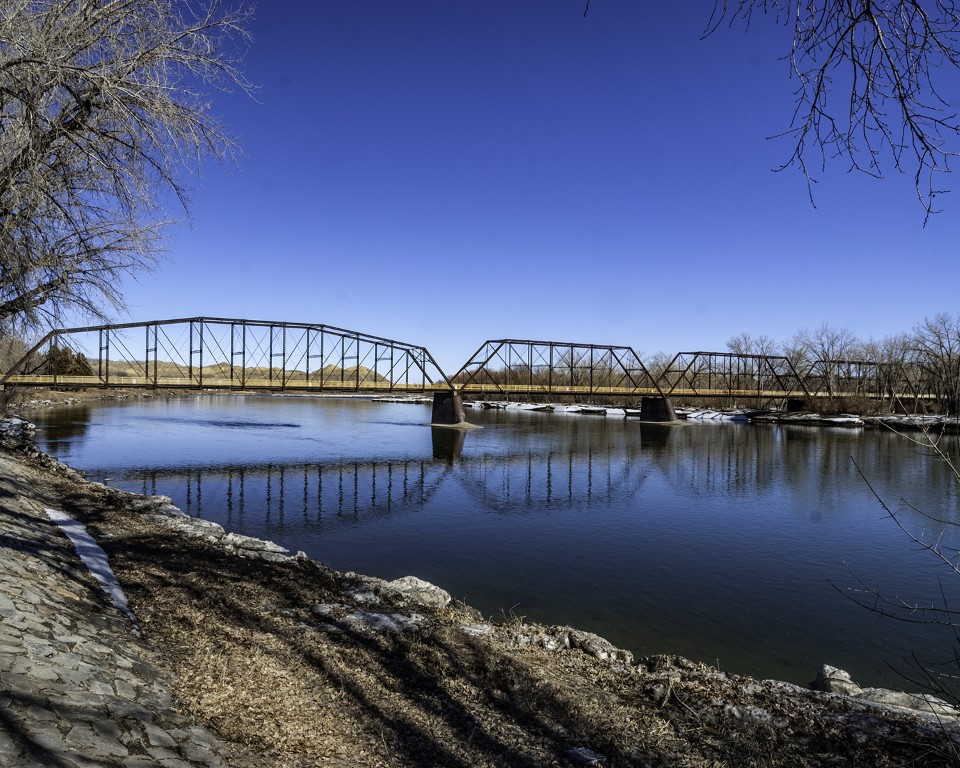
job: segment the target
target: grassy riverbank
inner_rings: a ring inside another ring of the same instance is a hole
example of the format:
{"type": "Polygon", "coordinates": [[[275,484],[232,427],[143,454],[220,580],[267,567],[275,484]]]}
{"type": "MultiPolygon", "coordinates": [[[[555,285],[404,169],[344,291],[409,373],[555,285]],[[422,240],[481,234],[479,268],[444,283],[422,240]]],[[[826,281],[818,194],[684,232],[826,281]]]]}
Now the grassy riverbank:
{"type": "Polygon", "coordinates": [[[740,677],[674,657],[653,657],[634,662],[599,639],[573,629],[530,625],[517,618],[494,621],[455,601],[442,608],[412,603],[378,580],[334,572],[308,559],[242,557],[220,539],[185,535],[154,515],[165,504],[83,481],[43,456],[31,458],[8,449],[1,454],[0,470],[33,490],[29,502],[60,508],[84,522],[108,555],[142,629],[143,639],[173,682],[177,705],[188,718],[212,729],[237,752],[261,766],[561,766],[582,764],[592,755],[604,757],[608,766],[942,766],[955,764],[940,729],[905,712],[889,710],[856,699],[740,677]]]}

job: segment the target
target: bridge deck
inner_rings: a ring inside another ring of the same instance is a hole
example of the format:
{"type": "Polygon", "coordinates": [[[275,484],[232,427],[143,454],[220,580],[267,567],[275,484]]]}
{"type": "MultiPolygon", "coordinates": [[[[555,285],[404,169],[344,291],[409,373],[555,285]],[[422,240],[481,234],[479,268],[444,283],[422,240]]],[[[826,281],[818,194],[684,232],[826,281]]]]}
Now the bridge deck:
{"type": "MultiPolygon", "coordinates": [[[[404,392],[410,394],[449,390],[447,383],[431,384],[415,384],[346,380],[308,381],[301,377],[294,377],[284,380],[277,378],[249,377],[244,380],[214,377],[182,377],[110,376],[107,381],[98,376],[34,375],[11,375],[6,384],[17,386],[52,387],[58,386],[181,389],[211,389],[245,391],[357,392],[372,394],[404,392]]],[[[458,387],[457,391],[464,395],[496,398],[560,396],[657,397],[662,394],[654,387],[641,388],[617,386],[512,384],[482,384],[470,383],[458,387]]],[[[794,391],[742,389],[688,389],[678,388],[668,392],[671,397],[697,397],[782,399],[807,397],[824,398],[830,396],[825,392],[807,393],[801,390],[794,391]]],[[[855,392],[834,392],[832,397],[839,398],[865,396],[855,392]]]]}
{"type": "MultiPolygon", "coordinates": [[[[468,384],[457,387],[461,394],[497,396],[501,397],[516,396],[580,395],[589,396],[660,397],[664,394],[670,397],[724,397],[776,399],[807,397],[828,397],[827,393],[808,393],[800,389],[787,391],[775,390],[703,388],[693,389],[678,388],[668,391],[662,391],[652,387],[634,387],[549,385],[511,384],[468,384]]],[[[853,393],[834,392],[834,397],[854,397],[853,393]]]]}
{"type": "Polygon", "coordinates": [[[201,380],[195,377],[164,377],[110,376],[108,382],[97,376],[12,375],[6,384],[16,386],[54,387],[192,389],[288,391],[323,392],[360,392],[372,394],[398,392],[421,393],[449,389],[449,385],[411,384],[382,382],[330,381],[307,381],[302,378],[285,380],[261,378],[234,379],[206,377],[201,380]]]}

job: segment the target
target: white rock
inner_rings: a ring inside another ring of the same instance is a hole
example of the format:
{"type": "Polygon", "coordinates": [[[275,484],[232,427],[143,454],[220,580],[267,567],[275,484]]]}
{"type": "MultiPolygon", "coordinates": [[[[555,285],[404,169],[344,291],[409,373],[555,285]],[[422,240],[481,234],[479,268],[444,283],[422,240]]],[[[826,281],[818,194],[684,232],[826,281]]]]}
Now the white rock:
{"type": "Polygon", "coordinates": [[[960,711],[945,701],[930,694],[921,694],[909,693],[878,688],[867,688],[857,695],[858,699],[869,701],[895,707],[899,707],[929,714],[956,718],[960,716],[960,711]]]}
{"type": "Polygon", "coordinates": [[[407,617],[401,614],[393,614],[375,613],[363,611],[354,611],[344,617],[343,622],[354,629],[365,630],[398,634],[406,632],[417,631],[420,618],[415,615],[407,617]]]}
{"type": "Polygon", "coordinates": [[[631,664],[633,660],[633,654],[629,651],[617,648],[607,640],[595,634],[577,630],[569,632],[569,639],[570,647],[576,648],[602,661],[616,661],[631,664]]]}
{"type": "Polygon", "coordinates": [[[493,626],[486,624],[465,624],[460,626],[460,630],[468,635],[475,636],[483,636],[492,634],[493,630],[493,626]]]}
{"type": "Polygon", "coordinates": [[[387,583],[385,586],[391,591],[398,594],[405,600],[425,607],[436,608],[446,607],[452,601],[452,597],[444,590],[426,581],[413,576],[407,576],[387,583]]]}
{"type": "Polygon", "coordinates": [[[811,686],[816,690],[854,696],[859,694],[862,690],[860,686],[852,680],[849,673],[841,669],[824,664],[819,671],[816,680],[811,686]]]}
{"type": "Polygon", "coordinates": [[[287,553],[289,550],[272,542],[256,538],[234,533],[228,533],[223,538],[223,543],[241,550],[249,550],[278,553],[287,553]]]}

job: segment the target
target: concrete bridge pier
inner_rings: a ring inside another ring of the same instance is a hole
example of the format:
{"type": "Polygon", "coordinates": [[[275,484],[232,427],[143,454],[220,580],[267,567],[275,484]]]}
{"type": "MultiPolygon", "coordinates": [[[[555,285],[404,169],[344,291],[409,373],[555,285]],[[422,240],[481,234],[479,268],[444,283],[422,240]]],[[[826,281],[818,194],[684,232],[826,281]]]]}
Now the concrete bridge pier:
{"type": "Polygon", "coordinates": [[[431,424],[454,426],[467,424],[462,399],[459,393],[452,391],[434,392],[432,411],[431,424]]]}
{"type": "Polygon", "coordinates": [[[645,421],[656,422],[666,422],[677,421],[677,417],[671,401],[668,397],[642,397],[640,407],[640,419],[645,421]]]}

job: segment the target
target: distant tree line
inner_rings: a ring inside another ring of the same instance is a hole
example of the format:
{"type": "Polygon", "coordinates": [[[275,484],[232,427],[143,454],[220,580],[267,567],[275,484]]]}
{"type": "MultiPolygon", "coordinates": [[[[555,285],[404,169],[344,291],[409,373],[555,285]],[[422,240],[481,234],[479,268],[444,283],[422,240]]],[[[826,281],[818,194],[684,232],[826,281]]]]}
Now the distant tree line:
{"type": "Polygon", "coordinates": [[[950,415],[960,415],[960,314],[939,313],[922,321],[909,332],[886,337],[880,340],[861,340],[851,331],[824,324],[813,330],[803,329],[786,341],[779,344],[766,335],[753,336],[747,332],[728,339],[727,350],[737,354],[780,355],[788,358],[801,373],[820,361],[855,361],[881,364],[889,376],[898,376],[907,381],[916,391],[935,395],[950,415]]]}

